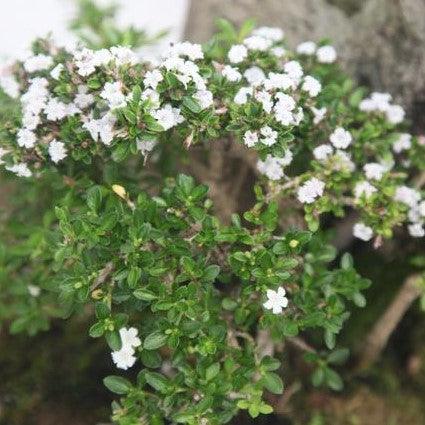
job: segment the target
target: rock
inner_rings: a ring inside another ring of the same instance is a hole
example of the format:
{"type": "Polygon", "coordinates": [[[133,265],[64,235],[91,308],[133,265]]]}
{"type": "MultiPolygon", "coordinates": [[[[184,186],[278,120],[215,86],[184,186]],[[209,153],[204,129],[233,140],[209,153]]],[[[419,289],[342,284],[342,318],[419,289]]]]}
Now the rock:
{"type": "Polygon", "coordinates": [[[206,41],[214,31],[214,20],[219,17],[223,17],[238,25],[248,18],[254,17],[259,25],[278,26],[285,30],[288,42],[292,46],[309,39],[317,41],[323,38],[329,38],[338,50],[340,59],[346,71],[360,83],[368,85],[371,89],[391,92],[396,101],[406,107],[418,130],[425,130],[425,0],[368,0],[354,3],[350,0],[317,0],[313,1],[309,0],[208,0],[198,1],[194,0],[191,4],[186,32],[187,38],[194,41],[206,41]]]}

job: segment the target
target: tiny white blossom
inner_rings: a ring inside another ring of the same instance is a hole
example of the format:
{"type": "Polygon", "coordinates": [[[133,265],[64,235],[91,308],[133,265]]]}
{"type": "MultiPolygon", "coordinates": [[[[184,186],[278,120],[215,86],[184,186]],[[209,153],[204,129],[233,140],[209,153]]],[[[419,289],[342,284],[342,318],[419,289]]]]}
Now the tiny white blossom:
{"type": "Polygon", "coordinates": [[[313,55],[315,52],[317,48],[317,44],[312,41],[301,42],[297,47],[296,50],[298,54],[307,55],[313,55]]]}
{"type": "Polygon", "coordinates": [[[115,59],[115,62],[119,65],[126,65],[128,64],[133,65],[139,62],[137,55],[133,52],[130,48],[121,46],[114,46],[110,48],[110,50],[115,59]]]}
{"type": "Polygon", "coordinates": [[[51,77],[56,80],[59,80],[60,76],[60,75],[64,69],[64,65],[62,64],[58,64],[55,68],[54,67],[50,73],[51,77]]]}
{"type": "Polygon", "coordinates": [[[25,60],[24,65],[25,70],[30,73],[45,70],[49,68],[53,65],[53,60],[51,56],[48,56],[43,54],[39,54],[39,55],[32,56],[25,60]]]}
{"type": "Polygon", "coordinates": [[[173,108],[170,104],[166,104],[166,105],[152,113],[153,116],[164,129],[167,130],[171,128],[184,121],[184,117],[180,113],[180,109],[176,108],[173,108]]]}
{"type": "Polygon", "coordinates": [[[377,192],[377,189],[367,181],[361,181],[363,182],[358,182],[355,186],[354,190],[355,198],[358,199],[362,197],[363,196],[365,196],[365,198],[369,198],[372,194],[377,192]]]}
{"type": "Polygon", "coordinates": [[[303,75],[303,71],[302,67],[299,62],[295,61],[288,61],[284,66],[284,70],[289,77],[293,80],[295,87],[296,85],[297,87],[300,82],[303,75]]]}
{"type": "Polygon", "coordinates": [[[93,95],[89,93],[88,94],[88,89],[84,85],[80,85],[79,87],[78,85],[78,92],[75,97],[74,100],[75,105],[79,108],[83,109],[88,107],[89,106],[94,103],[95,99],[93,95]]]}
{"type": "Polygon", "coordinates": [[[301,203],[305,203],[309,204],[314,202],[317,197],[321,197],[323,194],[325,186],[324,182],[316,178],[312,178],[305,182],[298,190],[297,195],[298,199],[301,203]]]}
{"type": "Polygon", "coordinates": [[[247,103],[248,99],[248,96],[252,96],[253,92],[253,88],[251,87],[241,87],[237,93],[234,98],[234,102],[237,104],[243,104],[247,103]]]}
{"type": "Polygon", "coordinates": [[[419,201],[420,201],[421,197],[419,192],[413,189],[406,186],[399,186],[396,190],[394,197],[394,201],[395,200],[404,204],[412,208],[416,206],[419,201]]]}
{"type": "Polygon", "coordinates": [[[320,93],[321,89],[321,84],[318,80],[311,76],[307,75],[306,77],[305,75],[304,81],[302,86],[302,90],[307,92],[311,97],[315,97],[316,96],[320,93]]]}
{"type": "Polygon", "coordinates": [[[386,167],[381,164],[377,163],[369,163],[364,165],[363,169],[365,172],[367,178],[369,179],[378,180],[378,181],[382,179],[383,175],[388,171],[387,167],[386,167]]]}
{"type": "Polygon", "coordinates": [[[36,141],[36,136],[34,132],[25,128],[18,130],[17,137],[17,142],[20,147],[32,148],[35,146],[37,139],[36,141]]]}
{"type": "Polygon", "coordinates": [[[44,109],[44,113],[45,113],[48,120],[51,121],[57,121],[61,120],[66,117],[68,112],[67,109],[67,105],[64,103],[55,98],[51,98],[48,102],[44,109]]]}
{"type": "Polygon", "coordinates": [[[288,306],[288,300],[285,295],[287,293],[283,287],[279,287],[276,291],[268,289],[266,293],[267,295],[267,301],[263,303],[264,308],[269,309],[267,310],[272,310],[273,314],[278,314],[282,313],[283,309],[288,306]]]}
{"type": "Polygon", "coordinates": [[[62,160],[67,156],[67,152],[65,148],[65,146],[63,142],[57,141],[54,138],[49,144],[48,151],[51,158],[54,163],[57,163],[62,160]]]}
{"type": "Polygon", "coordinates": [[[267,38],[261,36],[255,35],[249,37],[244,39],[244,43],[246,47],[250,50],[254,50],[265,51],[271,47],[273,43],[273,41],[267,38]]]}
{"type": "Polygon", "coordinates": [[[118,81],[113,83],[109,82],[105,83],[104,87],[100,95],[104,99],[108,102],[110,109],[120,108],[126,106],[127,101],[125,96],[122,92],[122,83],[118,81]]]}
{"type": "Polygon", "coordinates": [[[209,107],[213,104],[213,96],[210,90],[200,90],[195,93],[193,97],[197,100],[203,110],[209,107]]]}
{"type": "Polygon", "coordinates": [[[341,149],[345,149],[350,145],[352,141],[352,137],[350,133],[346,130],[341,127],[337,127],[334,131],[330,136],[330,141],[336,148],[341,149]]]}
{"type": "Polygon", "coordinates": [[[422,224],[418,223],[414,223],[408,226],[408,230],[409,234],[413,237],[421,237],[425,236],[425,230],[422,224]]]}
{"type": "Polygon", "coordinates": [[[19,85],[15,78],[12,76],[8,75],[6,76],[0,76],[0,86],[5,93],[10,97],[15,99],[18,98],[19,94],[19,85]]]}
{"type": "Polygon", "coordinates": [[[248,147],[252,147],[256,144],[258,143],[258,134],[255,132],[249,130],[245,132],[243,140],[244,140],[244,144],[248,147]]]}
{"type": "Polygon", "coordinates": [[[275,144],[277,142],[277,138],[278,134],[276,130],[275,132],[271,127],[267,126],[260,128],[260,133],[263,137],[261,139],[261,143],[262,143],[267,146],[271,146],[275,144]]]}
{"type": "Polygon", "coordinates": [[[398,138],[393,144],[392,147],[394,152],[397,153],[401,153],[402,151],[409,150],[411,147],[412,143],[411,141],[412,137],[410,134],[406,133],[402,133],[398,138]]]}
{"type": "Polygon", "coordinates": [[[325,144],[323,144],[318,146],[313,150],[313,154],[316,160],[320,161],[324,161],[333,153],[333,149],[331,145],[325,144]]]}
{"type": "Polygon", "coordinates": [[[26,163],[19,163],[12,166],[6,166],[6,169],[14,173],[19,177],[31,177],[32,175],[32,173],[28,167],[26,163]]]}
{"type": "Polygon", "coordinates": [[[119,330],[119,333],[121,338],[122,346],[125,347],[137,347],[141,345],[141,341],[139,337],[138,336],[138,331],[135,327],[128,328],[128,329],[124,327],[119,330]]]}
{"type": "Polygon", "coordinates": [[[164,78],[162,74],[158,69],[153,69],[155,70],[146,72],[145,77],[143,82],[144,82],[145,87],[150,87],[154,89],[156,89],[158,85],[163,79],[164,78]]]}
{"type": "Polygon", "coordinates": [[[325,107],[318,109],[314,107],[311,107],[311,111],[312,111],[314,116],[313,121],[314,124],[316,125],[321,122],[324,118],[327,112],[327,108],[325,107]]]}
{"type": "Polygon", "coordinates": [[[32,297],[38,297],[40,295],[41,291],[40,287],[39,287],[35,285],[29,284],[27,288],[29,293],[32,297]]]}
{"type": "Polygon", "coordinates": [[[321,63],[331,63],[335,62],[337,55],[336,51],[334,47],[329,45],[327,45],[318,48],[316,54],[317,60],[321,63]]]}
{"type": "Polygon", "coordinates": [[[275,27],[259,27],[252,32],[252,34],[258,36],[277,42],[282,40],[284,36],[284,33],[282,29],[275,27]]]}
{"type": "Polygon", "coordinates": [[[360,239],[364,241],[369,241],[373,236],[373,229],[370,227],[361,222],[357,223],[353,226],[353,234],[355,237],[360,239]]]}
{"type": "Polygon", "coordinates": [[[255,66],[248,68],[243,74],[247,81],[253,86],[257,86],[261,84],[262,84],[265,79],[265,75],[262,69],[256,66],[255,66]]]}
{"type": "Polygon", "coordinates": [[[293,81],[288,74],[269,72],[268,77],[264,82],[264,86],[266,90],[270,90],[277,89],[286,90],[292,87],[293,85],[293,81]]]}
{"type": "Polygon", "coordinates": [[[96,66],[104,66],[108,64],[112,61],[113,57],[113,56],[109,50],[105,49],[102,49],[95,51],[93,55],[93,64],[96,66]]]}
{"type": "Polygon", "coordinates": [[[286,52],[286,51],[283,47],[279,46],[277,46],[272,48],[271,47],[270,51],[272,54],[278,58],[281,58],[285,56],[286,52]]]}
{"type": "Polygon", "coordinates": [[[405,115],[405,111],[404,110],[401,106],[397,105],[390,105],[385,112],[388,121],[393,124],[397,124],[401,123],[404,119],[405,115]]]}
{"type": "Polygon", "coordinates": [[[112,354],[112,358],[117,367],[121,369],[126,370],[134,365],[136,361],[135,352],[133,348],[131,347],[127,347],[123,346],[119,351],[113,351],[112,354]]]}
{"type": "Polygon", "coordinates": [[[265,112],[270,113],[273,107],[273,103],[271,94],[264,90],[260,90],[262,91],[256,91],[254,96],[257,101],[261,103],[263,108],[265,112]]]}
{"type": "Polygon", "coordinates": [[[274,157],[271,155],[269,153],[264,161],[258,160],[257,164],[257,168],[260,173],[265,175],[271,180],[279,180],[284,176],[283,167],[290,164],[292,161],[292,153],[290,150],[286,150],[284,158],[278,157],[274,157]]]}
{"type": "Polygon", "coordinates": [[[137,143],[137,149],[145,156],[153,150],[157,143],[155,140],[138,140],[137,143]]]}
{"type": "Polygon", "coordinates": [[[248,52],[246,47],[242,45],[233,45],[228,53],[228,57],[231,63],[239,63],[243,61],[247,56],[248,52]]]}
{"type": "Polygon", "coordinates": [[[238,69],[229,65],[225,65],[222,71],[222,74],[228,81],[233,82],[238,82],[241,80],[242,76],[238,69]]]}

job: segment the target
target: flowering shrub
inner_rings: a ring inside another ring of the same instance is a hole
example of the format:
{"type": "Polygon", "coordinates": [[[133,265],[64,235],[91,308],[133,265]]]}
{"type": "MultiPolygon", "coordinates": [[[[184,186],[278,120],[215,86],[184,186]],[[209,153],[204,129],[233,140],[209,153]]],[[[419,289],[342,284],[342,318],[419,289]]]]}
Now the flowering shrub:
{"type": "Polygon", "coordinates": [[[425,168],[425,142],[406,133],[403,109],[385,93],[372,93],[368,98],[338,69],[336,49],[326,43],[303,42],[293,51],[286,46],[281,29],[244,25],[239,33],[222,21],[220,33],[204,46],[186,42],[173,44],[160,59],[143,59],[127,47],[117,46],[95,50],[84,47],[71,51],[41,39],[34,43],[31,57],[10,66],[0,80],[4,93],[16,100],[17,113],[1,117],[0,156],[5,170],[23,178],[22,187],[32,202],[40,202],[44,189],[50,194],[42,207],[42,224],[12,237],[5,232],[0,252],[6,273],[0,275],[4,303],[16,306],[5,310],[4,318],[13,319],[12,332],[45,330],[51,317],[81,314],[87,305],[93,305],[93,323],[88,332],[94,338],[104,337],[111,348],[111,360],[118,369],[140,370],[136,377],[108,376],[104,382],[110,390],[123,397],[113,404],[113,419],[117,424],[152,423],[220,424],[229,422],[239,409],[246,409],[252,417],[273,412],[265,394],[283,392],[279,360],[273,357],[273,344],[291,339],[308,328],[318,331],[330,353],[309,353],[307,359],[314,364],[313,384],[341,390],[342,380],[332,366],[347,355],[343,349],[335,350],[336,337],[348,315],[348,305],[365,306],[363,291],[370,283],[357,274],[348,253],[335,261],[337,251],[326,241],[324,214],[340,217],[353,210],[359,217],[352,230],[354,236],[379,246],[402,225],[412,237],[424,237],[425,203],[420,187],[415,186],[416,172],[425,168]],[[236,190],[255,193],[245,212],[232,207],[219,184],[229,168],[245,164],[234,172],[236,190]],[[21,284],[10,290],[7,274],[21,284]],[[250,188],[245,185],[247,169],[252,176],[250,188]],[[260,341],[265,334],[269,343],[266,349],[260,341]]]}

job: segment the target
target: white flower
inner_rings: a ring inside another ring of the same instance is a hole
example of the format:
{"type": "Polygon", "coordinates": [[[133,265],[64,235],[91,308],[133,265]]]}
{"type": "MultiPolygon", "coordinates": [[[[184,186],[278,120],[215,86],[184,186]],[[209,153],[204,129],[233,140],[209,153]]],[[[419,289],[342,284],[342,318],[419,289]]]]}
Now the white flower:
{"type": "Polygon", "coordinates": [[[356,167],[354,163],[351,159],[351,155],[350,154],[346,152],[341,150],[337,150],[335,153],[332,163],[332,167],[334,170],[345,171],[350,171],[350,172],[354,171],[356,167]]]}
{"type": "Polygon", "coordinates": [[[277,42],[282,40],[284,36],[284,33],[282,29],[275,27],[261,27],[256,29],[251,33],[254,35],[258,36],[277,42]]]}
{"type": "Polygon", "coordinates": [[[423,226],[419,223],[414,223],[408,226],[408,230],[409,234],[413,237],[421,237],[425,236],[425,231],[423,226]]]}
{"type": "Polygon", "coordinates": [[[89,93],[87,93],[88,89],[84,85],[80,85],[79,87],[78,85],[78,92],[75,97],[74,100],[75,105],[79,108],[83,109],[88,107],[89,106],[93,103],[94,103],[95,99],[93,95],[89,93]]]}
{"type": "Polygon", "coordinates": [[[4,162],[2,159],[2,157],[6,154],[7,154],[8,151],[4,149],[1,146],[0,149],[0,165],[5,163],[4,162]]]}
{"type": "Polygon", "coordinates": [[[298,54],[307,55],[312,55],[315,53],[317,46],[313,41],[308,41],[301,43],[297,46],[296,50],[298,54]]]}
{"type": "Polygon", "coordinates": [[[369,163],[364,165],[363,169],[368,179],[381,180],[384,174],[388,171],[387,167],[383,166],[382,164],[376,163],[369,163]]]}
{"type": "Polygon", "coordinates": [[[254,50],[265,51],[271,47],[273,43],[273,41],[267,38],[260,36],[254,35],[244,39],[244,43],[246,47],[250,50],[254,50]]]}
{"type": "Polygon", "coordinates": [[[104,99],[108,102],[110,109],[120,108],[126,106],[127,101],[125,96],[122,92],[122,83],[118,81],[113,83],[109,82],[105,83],[104,87],[100,95],[104,99]]]}
{"type": "Polygon", "coordinates": [[[6,169],[16,174],[17,176],[22,177],[30,177],[32,176],[32,172],[29,169],[26,163],[19,163],[12,166],[6,166],[6,169]]]}
{"type": "Polygon", "coordinates": [[[136,54],[129,48],[121,46],[114,46],[110,48],[110,50],[115,59],[116,64],[119,65],[125,65],[130,64],[130,65],[138,63],[138,59],[136,54]]]}
{"type": "Polygon", "coordinates": [[[17,137],[17,142],[20,147],[33,148],[36,143],[36,135],[32,131],[25,128],[18,130],[17,137]]]}
{"type": "Polygon", "coordinates": [[[113,351],[112,354],[112,358],[117,367],[118,368],[126,370],[134,365],[136,361],[135,352],[133,348],[131,347],[127,347],[123,346],[119,351],[113,351]]]}
{"type": "Polygon", "coordinates": [[[304,81],[302,86],[302,90],[307,92],[311,97],[315,97],[316,96],[320,93],[321,89],[321,84],[318,80],[311,76],[307,75],[306,77],[305,75],[304,81]]]}
{"type": "Polygon", "coordinates": [[[258,136],[256,132],[250,131],[249,130],[245,132],[243,140],[244,140],[244,144],[248,147],[252,147],[256,144],[258,143],[258,136]]]}
{"type": "Polygon", "coordinates": [[[152,115],[165,130],[167,130],[171,128],[184,121],[184,117],[180,113],[180,109],[174,108],[169,104],[167,104],[163,107],[153,112],[152,111],[152,115]]]}
{"type": "Polygon", "coordinates": [[[312,178],[305,182],[298,190],[297,195],[298,199],[301,203],[305,203],[309,204],[314,202],[316,198],[322,196],[325,188],[325,183],[320,180],[316,178],[312,178]]]}
{"type": "Polygon", "coordinates": [[[204,55],[200,44],[194,44],[187,41],[183,42],[176,43],[170,47],[166,54],[168,56],[186,56],[192,61],[199,59],[203,59],[204,55]]]}
{"type": "Polygon", "coordinates": [[[369,198],[373,193],[377,192],[377,189],[367,181],[363,181],[357,183],[354,189],[355,198],[358,199],[362,197],[364,194],[365,198],[369,198]]]}
{"type": "Polygon", "coordinates": [[[350,145],[352,141],[352,137],[350,133],[346,130],[341,127],[337,127],[331,135],[330,137],[330,141],[334,146],[335,147],[341,149],[345,149],[350,145]]]}
{"type": "Polygon", "coordinates": [[[163,80],[163,76],[162,73],[157,69],[152,70],[154,71],[149,71],[145,73],[144,83],[145,87],[150,87],[154,89],[156,89],[158,84],[163,80]]]}
{"type": "Polygon", "coordinates": [[[273,105],[272,97],[270,93],[264,90],[260,90],[262,91],[257,91],[254,96],[257,101],[261,103],[263,108],[265,112],[270,113],[272,109],[273,105]]]}
{"type": "Polygon", "coordinates": [[[128,329],[124,327],[119,330],[119,333],[121,338],[122,346],[125,347],[133,347],[131,348],[137,347],[141,345],[141,341],[139,337],[138,336],[138,331],[135,327],[128,328],[128,329]]]}
{"type": "Polygon", "coordinates": [[[425,217],[425,200],[421,202],[420,202],[418,206],[419,214],[423,217],[425,217]]]}
{"type": "Polygon", "coordinates": [[[272,54],[278,58],[282,58],[286,54],[286,50],[282,47],[281,46],[278,46],[271,48],[270,51],[272,54]]]}
{"type": "Polygon", "coordinates": [[[44,113],[45,113],[48,120],[51,121],[57,121],[62,119],[67,116],[68,112],[66,104],[62,102],[55,98],[51,98],[48,102],[44,109],[44,113]]]}
{"type": "Polygon", "coordinates": [[[313,121],[314,124],[316,125],[322,121],[325,116],[327,112],[327,108],[325,107],[318,109],[314,107],[311,107],[311,111],[312,111],[314,116],[313,121]]]}
{"type": "Polygon", "coordinates": [[[293,81],[288,74],[269,72],[268,77],[264,82],[264,86],[266,90],[280,89],[285,90],[286,90],[293,86],[293,81]]]}
{"type": "Polygon", "coordinates": [[[403,151],[410,149],[412,144],[411,141],[412,137],[410,134],[406,133],[402,133],[397,140],[393,143],[392,147],[394,152],[396,153],[400,153],[403,151]]]}
{"type": "Polygon", "coordinates": [[[100,119],[92,119],[83,124],[83,127],[87,129],[92,137],[96,142],[100,139],[105,145],[110,145],[113,139],[114,135],[113,129],[116,119],[112,114],[108,113],[100,119]]]}
{"type": "Polygon", "coordinates": [[[329,45],[327,45],[318,48],[316,53],[317,59],[320,63],[333,63],[336,59],[337,55],[336,51],[334,47],[329,45]]]}
{"type": "Polygon", "coordinates": [[[257,86],[261,84],[262,84],[265,79],[265,75],[261,68],[257,67],[258,66],[254,66],[249,68],[243,74],[247,81],[253,86],[257,86]]]}
{"type": "Polygon", "coordinates": [[[24,67],[27,72],[31,73],[48,69],[49,68],[53,65],[53,60],[51,56],[48,56],[43,54],[39,54],[39,55],[29,57],[24,63],[24,67]]]}
{"type": "Polygon", "coordinates": [[[302,120],[303,120],[304,116],[304,112],[302,108],[303,107],[298,107],[296,111],[293,115],[293,121],[295,125],[299,125],[302,120]]]}
{"type": "Polygon", "coordinates": [[[54,163],[57,163],[62,160],[67,156],[67,152],[65,148],[65,146],[63,142],[57,141],[54,138],[49,144],[48,151],[51,158],[54,163]]]}
{"type": "Polygon", "coordinates": [[[222,71],[222,74],[228,81],[233,82],[238,82],[241,80],[242,76],[238,69],[233,67],[229,65],[225,65],[222,71]]]}
{"type": "Polygon", "coordinates": [[[283,287],[279,287],[276,291],[268,289],[266,293],[267,295],[267,301],[263,304],[264,308],[269,309],[267,310],[272,310],[273,314],[278,314],[282,313],[283,309],[287,307],[288,303],[288,300],[285,295],[287,293],[283,287]]]}
{"type": "Polygon", "coordinates": [[[269,153],[264,161],[258,160],[257,164],[257,168],[260,173],[265,175],[271,180],[278,180],[282,178],[284,174],[283,169],[284,166],[289,165],[292,161],[292,153],[290,150],[286,150],[284,158],[276,157],[271,156],[269,153]]]}
{"type": "Polygon", "coordinates": [[[195,93],[193,97],[197,100],[203,110],[209,107],[213,104],[213,97],[212,93],[208,90],[200,90],[195,93]]]}
{"type": "Polygon", "coordinates": [[[294,83],[295,86],[298,86],[299,82],[300,82],[303,75],[303,71],[302,67],[299,62],[295,61],[288,61],[284,66],[284,70],[289,77],[291,78],[294,83]]]}
{"type": "Polygon", "coordinates": [[[157,143],[155,140],[138,140],[137,143],[137,149],[141,152],[143,156],[145,156],[153,150],[157,143]]]}
{"type": "Polygon", "coordinates": [[[160,104],[160,97],[158,92],[152,89],[147,89],[142,92],[142,97],[141,95],[142,100],[148,100],[151,102],[150,109],[155,109],[159,108],[160,104]]]}
{"type": "Polygon", "coordinates": [[[93,55],[93,64],[96,66],[104,66],[110,63],[113,58],[113,56],[109,50],[105,49],[101,49],[96,51],[95,51],[93,55]]]}
{"type": "Polygon", "coordinates": [[[85,48],[79,50],[74,53],[75,64],[78,68],[77,71],[80,76],[86,77],[90,75],[95,72],[95,68],[94,53],[91,49],[85,48]]]}
{"type": "Polygon", "coordinates": [[[41,291],[40,287],[30,284],[29,284],[27,288],[29,293],[32,297],[38,297],[40,295],[41,291]]]}
{"type": "Polygon", "coordinates": [[[12,76],[0,76],[0,86],[5,93],[10,97],[16,99],[19,95],[19,85],[15,78],[12,76]]]}
{"type": "Polygon", "coordinates": [[[406,186],[399,186],[396,190],[394,197],[394,201],[395,200],[404,204],[412,208],[417,206],[417,203],[420,201],[421,197],[419,192],[413,189],[406,186]]]}
{"type": "Polygon", "coordinates": [[[361,222],[357,223],[353,226],[353,234],[355,237],[360,239],[364,241],[369,241],[373,236],[373,229],[370,227],[361,222]]]}
{"type": "Polygon", "coordinates": [[[405,115],[405,111],[404,110],[401,106],[397,105],[390,105],[385,112],[388,121],[393,124],[397,124],[401,123],[404,119],[405,115]]]}
{"type": "Polygon", "coordinates": [[[365,99],[361,101],[359,105],[359,109],[365,112],[369,112],[376,111],[385,112],[388,108],[393,97],[388,93],[373,92],[370,97],[365,99]]]}
{"type": "Polygon", "coordinates": [[[263,137],[262,136],[261,141],[264,145],[268,146],[271,146],[275,144],[277,140],[278,133],[268,126],[267,126],[260,128],[260,132],[263,137]]]}
{"type": "Polygon", "coordinates": [[[228,57],[231,63],[239,63],[243,61],[247,56],[248,52],[246,47],[242,45],[233,45],[228,53],[228,57]]]}
{"type": "Polygon", "coordinates": [[[325,144],[324,144],[317,146],[313,151],[313,155],[317,161],[324,161],[333,153],[333,149],[331,145],[325,144]]]}
{"type": "Polygon", "coordinates": [[[253,88],[251,87],[241,87],[237,93],[234,98],[234,102],[239,105],[247,103],[248,99],[248,95],[252,96],[253,92],[253,88]]]}
{"type": "Polygon", "coordinates": [[[62,64],[58,64],[50,73],[51,77],[56,80],[59,80],[61,72],[64,70],[64,65],[62,64]]]}
{"type": "Polygon", "coordinates": [[[284,93],[280,92],[279,92],[275,94],[275,98],[279,100],[278,101],[275,105],[275,110],[278,110],[293,111],[296,105],[296,103],[293,97],[284,93]]]}

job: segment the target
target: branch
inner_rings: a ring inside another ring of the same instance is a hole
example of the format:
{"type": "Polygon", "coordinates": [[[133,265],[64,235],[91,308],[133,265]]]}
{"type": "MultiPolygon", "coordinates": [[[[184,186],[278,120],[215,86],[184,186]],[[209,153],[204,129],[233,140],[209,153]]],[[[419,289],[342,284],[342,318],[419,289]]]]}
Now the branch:
{"type": "Polygon", "coordinates": [[[381,355],[390,337],[396,328],[406,312],[414,301],[421,295],[422,290],[418,284],[421,279],[421,275],[415,274],[406,278],[401,288],[396,296],[384,313],[375,324],[367,336],[363,345],[364,349],[359,356],[357,367],[357,371],[366,369],[372,365],[381,355]]]}

